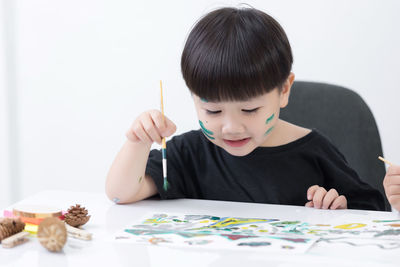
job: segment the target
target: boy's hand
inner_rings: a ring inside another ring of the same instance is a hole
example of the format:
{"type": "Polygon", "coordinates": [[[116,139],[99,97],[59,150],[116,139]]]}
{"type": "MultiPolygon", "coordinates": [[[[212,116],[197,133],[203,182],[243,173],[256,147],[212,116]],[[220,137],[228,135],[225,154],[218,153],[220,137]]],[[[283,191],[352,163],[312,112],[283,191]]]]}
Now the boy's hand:
{"type": "Polygon", "coordinates": [[[176,125],[170,120],[165,116],[165,122],[161,112],[157,110],[149,110],[139,115],[133,123],[129,130],[127,131],[126,136],[130,141],[135,143],[140,142],[150,145],[154,142],[161,144],[163,137],[167,137],[172,135],[176,130],[176,125]]]}
{"type": "Polygon", "coordinates": [[[400,211],[400,166],[396,165],[392,165],[388,167],[383,183],[383,184],[387,198],[392,207],[397,210],[400,211]]]}
{"type": "Polygon", "coordinates": [[[313,207],[319,209],[347,209],[347,200],[344,195],[339,195],[335,189],[331,189],[327,192],[324,188],[316,185],[310,187],[307,191],[307,199],[310,201],[305,204],[306,207],[313,207]]]}

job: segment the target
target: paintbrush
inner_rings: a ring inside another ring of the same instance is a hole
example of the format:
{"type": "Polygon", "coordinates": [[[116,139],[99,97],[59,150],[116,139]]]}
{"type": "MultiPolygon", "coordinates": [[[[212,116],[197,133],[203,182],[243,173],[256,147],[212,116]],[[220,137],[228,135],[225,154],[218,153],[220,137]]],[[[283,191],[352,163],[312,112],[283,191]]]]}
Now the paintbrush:
{"type": "Polygon", "coordinates": [[[392,165],[394,164],[380,156],[378,156],[378,160],[379,159],[384,162],[391,166],[392,165]]]}
{"type": "MultiPolygon", "coordinates": [[[[166,141],[164,136],[162,139],[162,158],[163,176],[163,188],[166,192],[168,188],[169,187],[167,179],[167,167],[166,148],[166,141]]],[[[164,107],[163,102],[163,95],[162,86],[162,82],[160,79],[160,86],[161,104],[161,109],[164,125],[165,125],[164,107]]]]}

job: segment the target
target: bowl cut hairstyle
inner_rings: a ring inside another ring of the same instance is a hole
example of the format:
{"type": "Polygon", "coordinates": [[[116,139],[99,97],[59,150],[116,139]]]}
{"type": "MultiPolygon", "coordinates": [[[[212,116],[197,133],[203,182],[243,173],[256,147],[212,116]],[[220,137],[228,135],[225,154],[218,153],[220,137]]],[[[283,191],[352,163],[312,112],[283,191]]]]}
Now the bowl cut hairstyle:
{"type": "Polygon", "coordinates": [[[245,101],[269,92],[276,88],[280,90],[290,73],[293,61],[292,51],[287,37],[284,31],[277,21],[267,14],[254,8],[221,8],[208,13],[195,24],[188,37],[183,50],[181,60],[181,70],[187,86],[192,93],[205,100],[214,102],[225,101],[245,101]]]}

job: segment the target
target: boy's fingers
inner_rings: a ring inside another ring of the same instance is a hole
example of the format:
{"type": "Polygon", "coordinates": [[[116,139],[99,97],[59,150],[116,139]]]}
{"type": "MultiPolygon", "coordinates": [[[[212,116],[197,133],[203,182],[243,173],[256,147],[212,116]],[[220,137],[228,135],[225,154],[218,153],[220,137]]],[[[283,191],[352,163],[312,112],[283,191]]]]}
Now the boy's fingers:
{"type": "Polygon", "coordinates": [[[386,193],[386,195],[400,195],[400,184],[392,184],[388,185],[385,189],[386,193]]]}
{"type": "Polygon", "coordinates": [[[318,209],[321,208],[324,196],[325,196],[327,192],[323,187],[319,187],[315,193],[313,199],[312,199],[314,203],[314,207],[318,209]]]}
{"type": "Polygon", "coordinates": [[[166,128],[164,132],[163,133],[164,136],[168,137],[172,135],[174,132],[175,134],[176,129],[176,125],[170,120],[167,117],[165,118],[166,122],[166,128]]]}
{"type": "Polygon", "coordinates": [[[307,191],[307,198],[308,200],[312,200],[314,196],[315,193],[319,187],[318,185],[316,185],[309,187],[309,189],[307,191]]]}
{"type": "Polygon", "coordinates": [[[157,130],[151,117],[150,114],[146,114],[142,119],[142,124],[145,131],[150,138],[152,142],[156,142],[160,144],[161,143],[161,139],[160,135],[157,130]]]}
{"type": "Polygon", "coordinates": [[[152,143],[152,141],[150,137],[147,134],[144,129],[142,124],[141,123],[137,123],[134,127],[134,132],[136,135],[140,140],[141,141],[147,143],[152,143]]]}
{"type": "Polygon", "coordinates": [[[389,176],[391,175],[386,175],[383,182],[383,185],[386,186],[396,185],[400,185],[400,175],[395,175],[389,176]]]}
{"type": "Polygon", "coordinates": [[[164,132],[166,128],[166,117],[164,121],[164,119],[161,112],[157,110],[152,110],[148,113],[150,113],[152,119],[160,134],[164,132]]]}
{"type": "Polygon", "coordinates": [[[330,189],[324,197],[323,199],[322,208],[324,209],[328,209],[336,198],[339,196],[338,192],[334,189],[330,189]]]}
{"type": "Polygon", "coordinates": [[[399,175],[400,175],[400,166],[398,165],[390,165],[387,170],[386,175],[386,176],[399,175]]]}
{"type": "Polygon", "coordinates": [[[334,210],[335,209],[346,209],[347,207],[347,199],[342,195],[341,195],[335,199],[331,205],[330,209],[334,210]]]}
{"type": "Polygon", "coordinates": [[[390,204],[396,208],[397,209],[399,209],[395,207],[397,207],[400,206],[400,195],[390,195],[389,197],[388,195],[388,200],[390,204]]]}
{"type": "Polygon", "coordinates": [[[140,140],[136,135],[131,128],[126,132],[126,136],[130,141],[135,142],[141,141],[140,140]]]}
{"type": "Polygon", "coordinates": [[[306,207],[314,207],[313,201],[310,201],[306,203],[305,206],[306,207]]]}

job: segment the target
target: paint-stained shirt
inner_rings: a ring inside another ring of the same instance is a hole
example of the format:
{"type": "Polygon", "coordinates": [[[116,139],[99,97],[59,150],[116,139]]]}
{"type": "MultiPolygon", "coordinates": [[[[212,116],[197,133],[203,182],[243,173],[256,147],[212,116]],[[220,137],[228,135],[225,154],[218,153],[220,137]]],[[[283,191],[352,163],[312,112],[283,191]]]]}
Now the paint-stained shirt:
{"type": "Polygon", "coordinates": [[[385,210],[384,198],[380,192],[361,180],[356,172],[349,166],[344,157],[332,143],[317,130],[313,130],[307,135],[295,141],[284,145],[273,147],[258,147],[246,156],[234,156],[209,141],[200,130],[188,132],[174,137],[167,143],[167,174],[169,186],[167,192],[163,188],[162,155],[160,150],[151,150],[146,169],[146,174],[150,175],[156,184],[161,199],[187,198],[276,204],[295,205],[304,206],[308,201],[306,195],[309,187],[315,185],[323,186],[327,190],[333,188],[346,197],[349,209],[385,210]]]}

